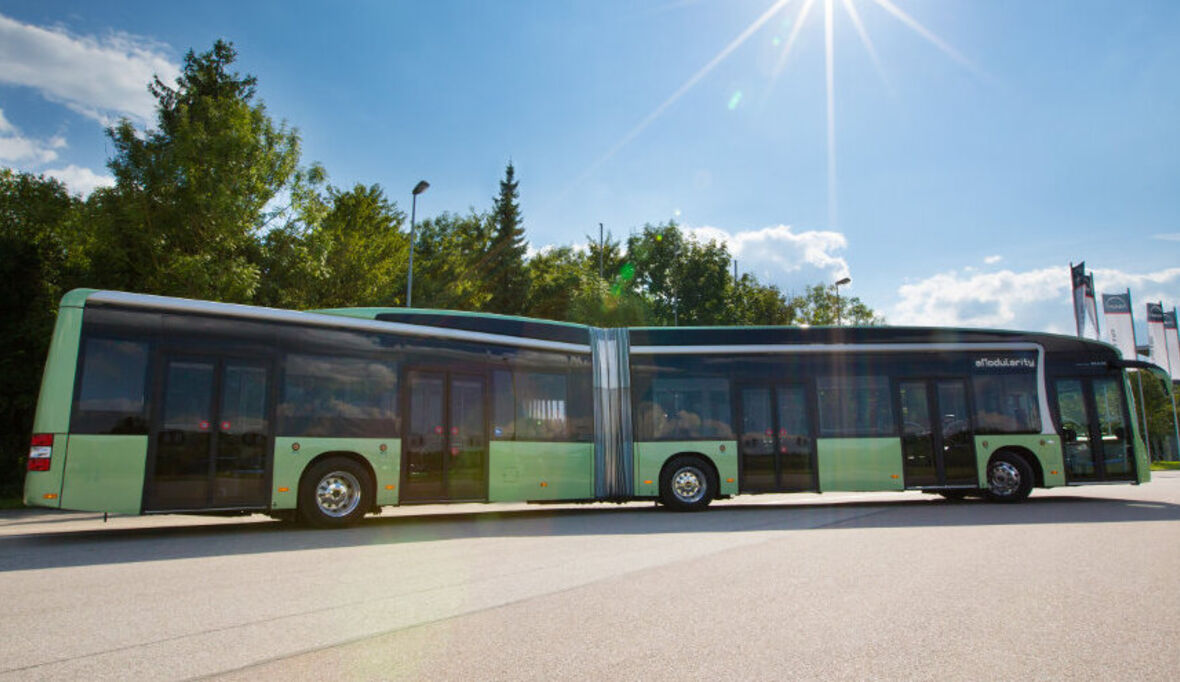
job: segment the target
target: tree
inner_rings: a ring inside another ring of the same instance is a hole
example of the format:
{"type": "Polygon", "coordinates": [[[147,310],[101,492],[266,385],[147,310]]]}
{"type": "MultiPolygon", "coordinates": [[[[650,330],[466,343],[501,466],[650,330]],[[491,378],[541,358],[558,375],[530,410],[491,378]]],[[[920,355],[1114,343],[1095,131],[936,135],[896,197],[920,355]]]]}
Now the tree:
{"type": "Polygon", "coordinates": [[[58,180],[0,168],[0,326],[3,330],[0,340],[0,496],[16,495],[23,480],[21,465],[28,446],[43,365],[51,338],[59,299],[68,288],[81,285],[86,264],[82,232],[79,228],[81,202],[70,195],[58,180]]]}
{"type": "Polygon", "coordinates": [[[528,297],[529,276],[525,268],[527,249],[520,211],[518,185],[513,164],[509,162],[505,170],[505,177],[500,183],[500,194],[495,198],[491,216],[493,235],[485,263],[490,296],[485,310],[499,313],[518,314],[524,312],[528,297]]]}
{"type": "Polygon", "coordinates": [[[653,322],[658,325],[709,325],[726,323],[732,284],[730,270],[731,258],[725,246],[716,242],[700,243],[684,234],[673,220],[664,225],[646,225],[641,233],[631,236],[628,241],[628,261],[634,265],[636,284],[652,303],[653,322]]]}
{"type": "Polygon", "coordinates": [[[799,322],[815,326],[836,325],[838,320],[841,324],[853,326],[874,325],[884,324],[884,319],[878,316],[857,297],[840,296],[838,302],[833,285],[816,284],[806,288],[804,294],[794,297],[792,302],[797,312],[799,322]],[[839,316],[836,315],[839,307],[839,316]]]}
{"type": "Polygon", "coordinates": [[[494,231],[489,216],[472,212],[465,217],[445,212],[431,219],[423,220],[417,227],[417,243],[415,251],[414,303],[422,307],[476,311],[487,310],[492,293],[486,276],[494,231]]]}
{"type": "Polygon", "coordinates": [[[126,119],[106,131],[116,150],[108,165],[116,177],[116,186],[92,194],[97,240],[95,279],[101,286],[217,300],[250,301],[260,284],[258,233],[266,222],[265,207],[293,176],[299,157],[299,136],[284,124],[275,125],[261,102],[254,102],[256,79],[229,70],[237,55],[231,44],[218,40],[209,52],[185,55],[183,72],[172,87],[157,78],[148,88],[157,101],[157,128],[142,134],[126,119]]]}

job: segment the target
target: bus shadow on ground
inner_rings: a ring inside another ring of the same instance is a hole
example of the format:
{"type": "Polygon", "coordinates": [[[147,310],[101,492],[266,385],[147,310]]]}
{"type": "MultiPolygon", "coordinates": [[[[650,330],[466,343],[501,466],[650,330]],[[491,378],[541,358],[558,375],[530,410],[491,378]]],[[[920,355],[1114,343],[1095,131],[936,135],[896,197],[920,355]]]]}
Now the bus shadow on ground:
{"type": "Polygon", "coordinates": [[[700,513],[677,514],[653,507],[590,505],[584,507],[536,508],[372,517],[353,527],[319,531],[288,523],[248,521],[205,525],[178,525],[141,528],[31,532],[0,537],[0,572],[53,568],[383,545],[412,545],[420,543],[481,538],[785,531],[827,531],[845,529],[1149,522],[1180,522],[1180,505],[1156,501],[1074,496],[1033,497],[1021,504],[999,505],[973,500],[955,502],[938,499],[804,503],[727,503],[700,513]]]}

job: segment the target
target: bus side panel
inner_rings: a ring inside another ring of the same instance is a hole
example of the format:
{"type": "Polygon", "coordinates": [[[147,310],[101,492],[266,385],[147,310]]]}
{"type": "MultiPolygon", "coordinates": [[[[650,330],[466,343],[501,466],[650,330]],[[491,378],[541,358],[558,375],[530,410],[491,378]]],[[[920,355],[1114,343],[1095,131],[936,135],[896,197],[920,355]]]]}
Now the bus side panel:
{"type": "Polygon", "coordinates": [[[900,439],[894,438],[822,438],[817,440],[817,449],[819,468],[819,483],[821,492],[840,491],[861,491],[904,490],[903,460],[900,439]]]}
{"type": "Polygon", "coordinates": [[[61,495],[62,507],[75,510],[140,514],[148,441],[147,435],[74,435],[68,437],[65,470],[65,482],[61,495]]]}
{"type": "Polygon", "coordinates": [[[397,505],[399,500],[398,491],[400,468],[400,438],[339,438],[317,437],[276,437],[275,442],[271,503],[271,508],[276,510],[293,509],[297,507],[300,479],[308,464],[322,454],[330,452],[354,453],[366,459],[376,475],[376,505],[397,505]]]}
{"type": "Polygon", "coordinates": [[[997,451],[1006,447],[1015,447],[1031,451],[1039,462],[1044,478],[1044,487],[1048,488],[1065,485],[1065,471],[1062,448],[1059,439],[1056,435],[1042,434],[991,434],[975,436],[978,482],[981,489],[987,487],[987,466],[990,458],[997,451]]]}
{"type": "Polygon", "coordinates": [[[68,433],[83,316],[83,308],[63,306],[59,309],[42,378],[42,382],[34,422],[34,433],[57,434],[68,433]]]}
{"type": "Polygon", "coordinates": [[[699,453],[712,461],[718,472],[721,495],[733,495],[738,494],[737,441],[660,441],[656,442],[635,442],[635,497],[655,497],[659,495],[659,479],[662,468],[669,458],[680,453],[699,453]]]}
{"type": "Polygon", "coordinates": [[[593,498],[594,443],[568,442],[532,442],[492,441],[490,445],[489,464],[488,502],[499,502],[539,500],[583,500],[593,498]]]}

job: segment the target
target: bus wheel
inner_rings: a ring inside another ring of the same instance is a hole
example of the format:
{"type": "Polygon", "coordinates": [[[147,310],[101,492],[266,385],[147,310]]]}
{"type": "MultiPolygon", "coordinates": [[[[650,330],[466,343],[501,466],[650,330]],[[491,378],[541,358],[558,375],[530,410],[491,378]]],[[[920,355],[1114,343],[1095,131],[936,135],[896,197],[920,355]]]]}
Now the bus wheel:
{"type": "Polygon", "coordinates": [[[988,465],[988,486],[985,492],[989,500],[996,502],[1017,502],[1026,499],[1031,491],[1033,484],[1033,473],[1031,467],[1023,457],[1012,453],[1002,452],[992,457],[988,465]]]}
{"type": "Polygon", "coordinates": [[[336,457],[319,462],[304,476],[300,490],[298,509],[302,519],[310,525],[323,528],[344,526],[360,519],[373,505],[372,485],[364,468],[351,459],[336,457]]]}
{"type": "Polygon", "coordinates": [[[660,482],[660,498],[664,505],[675,511],[698,511],[706,508],[714,496],[718,486],[711,469],[700,460],[693,457],[678,457],[668,464],[662,472],[660,482]]]}

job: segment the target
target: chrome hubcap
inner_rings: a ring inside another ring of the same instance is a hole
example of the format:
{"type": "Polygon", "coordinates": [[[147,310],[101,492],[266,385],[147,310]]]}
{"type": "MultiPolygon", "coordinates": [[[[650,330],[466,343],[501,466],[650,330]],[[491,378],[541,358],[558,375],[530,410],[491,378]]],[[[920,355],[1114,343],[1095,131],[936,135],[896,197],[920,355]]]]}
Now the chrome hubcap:
{"type": "Polygon", "coordinates": [[[686,503],[695,503],[702,499],[706,491],[706,480],[702,471],[695,467],[682,467],[676,471],[672,478],[672,492],[679,501],[686,503]]]}
{"type": "Polygon", "coordinates": [[[353,474],[345,471],[335,471],[328,474],[321,479],[316,489],[316,504],[320,511],[328,516],[336,518],[344,517],[355,511],[360,502],[361,494],[361,487],[359,482],[353,474]]]}
{"type": "Polygon", "coordinates": [[[1021,473],[1013,464],[1003,461],[999,461],[992,464],[989,471],[989,487],[994,494],[1004,497],[1012,495],[1021,487],[1021,473]]]}

